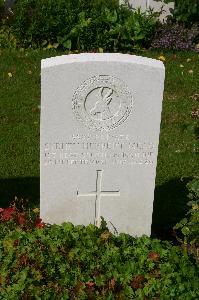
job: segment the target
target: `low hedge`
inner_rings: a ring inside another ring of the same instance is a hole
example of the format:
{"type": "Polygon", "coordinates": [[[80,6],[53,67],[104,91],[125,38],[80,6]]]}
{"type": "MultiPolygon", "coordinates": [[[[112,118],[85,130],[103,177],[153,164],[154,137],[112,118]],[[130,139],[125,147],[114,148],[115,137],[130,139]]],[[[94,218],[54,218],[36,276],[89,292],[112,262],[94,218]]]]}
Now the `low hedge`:
{"type": "Polygon", "coordinates": [[[17,39],[23,46],[40,47],[49,47],[83,51],[89,51],[101,48],[105,51],[128,51],[136,48],[149,47],[150,42],[153,37],[158,14],[152,12],[144,13],[139,10],[130,10],[128,5],[119,5],[119,0],[66,0],[17,0],[15,5],[12,9],[13,15],[10,22],[12,31],[17,39]]]}
{"type": "Polygon", "coordinates": [[[185,248],[145,236],[134,238],[126,234],[114,235],[108,231],[104,219],[99,229],[93,225],[86,226],[74,226],[70,223],[64,223],[60,226],[44,224],[39,218],[39,209],[31,211],[19,210],[15,205],[8,208],[0,208],[0,299],[10,300],[25,299],[50,299],[129,299],[199,299],[199,270],[194,256],[189,255],[185,248]]]}
{"type": "MultiPolygon", "coordinates": [[[[50,49],[50,48],[86,52],[95,51],[106,52],[130,52],[151,47],[154,48],[180,50],[191,50],[198,51],[199,33],[199,28],[197,24],[198,8],[199,4],[197,0],[175,1],[175,8],[173,12],[173,17],[169,18],[167,23],[161,24],[158,20],[159,13],[155,13],[152,11],[143,12],[139,9],[131,9],[127,0],[125,5],[119,5],[119,0],[66,0],[16,0],[9,17],[9,12],[4,16],[0,30],[0,47],[4,48],[13,47],[28,47],[50,49]]],[[[0,13],[3,4],[0,0],[0,13]]],[[[166,3],[171,1],[165,0],[166,3]]]]}

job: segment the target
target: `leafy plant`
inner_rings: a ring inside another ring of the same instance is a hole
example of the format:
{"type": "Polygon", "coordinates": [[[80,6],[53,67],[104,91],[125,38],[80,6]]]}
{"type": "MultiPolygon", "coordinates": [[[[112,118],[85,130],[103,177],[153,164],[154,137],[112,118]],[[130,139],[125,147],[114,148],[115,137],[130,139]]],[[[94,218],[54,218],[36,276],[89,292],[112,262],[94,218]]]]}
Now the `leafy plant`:
{"type": "Polygon", "coordinates": [[[174,229],[179,230],[180,230],[183,236],[183,240],[179,238],[178,239],[182,244],[184,249],[190,253],[194,254],[195,258],[199,263],[199,180],[197,177],[187,184],[188,191],[189,189],[189,193],[188,197],[192,200],[187,203],[190,208],[187,214],[187,217],[182,219],[179,223],[178,222],[174,228],[174,229]]]}
{"type": "Polygon", "coordinates": [[[0,28],[0,48],[16,48],[17,46],[17,41],[15,37],[11,32],[10,28],[8,26],[4,25],[3,24],[0,28]]]}
{"type": "Polygon", "coordinates": [[[14,16],[12,24],[12,29],[18,40],[25,46],[40,46],[50,47],[53,45],[64,49],[84,51],[88,51],[95,50],[100,48],[106,51],[120,51],[143,47],[147,47],[150,43],[150,41],[153,36],[158,14],[150,11],[144,13],[139,10],[130,10],[127,3],[120,6],[119,1],[115,0],[110,1],[100,0],[89,1],[83,0],[59,0],[55,1],[51,0],[43,0],[39,1],[33,0],[18,0],[14,9],[14,16]]]}
{"type": "Polygon", "coordinates": [[[164,242],[144,236],[140,238],[134,238],[126,234],[114,235],[108,231],[105,219],[102,220],[102,225],[99,229],[93,225],[86,226],[74,226],[70,223],[64,223],[60,226],[45,224],[38,217],[39,210],[37,208],[31,211],[16,203],[9,207],[0,209],[0,299],[112,299],[197,299],[199,295],[198,284],[198,269],[195,263],[177,246],[173,246],[168,242],[164,242]]]}
{"type": "MultiPolygon", "coordinates": [[[[194,23],[198,23],[199,19],[199,4],[198,0],[162,0],[166,3],[174,2],[174,10],[172,10],[173,17],[176,21],[184,24],[189,27],[193,25],[194,23]]],[[[157,1],[163,1],[161,0],[154,0],[157,1]]]]}
{"type": "Polygon", "coordinates": [[[0,0],[0,23],[2,18],[4,11],[4,0],[0,0]]]}

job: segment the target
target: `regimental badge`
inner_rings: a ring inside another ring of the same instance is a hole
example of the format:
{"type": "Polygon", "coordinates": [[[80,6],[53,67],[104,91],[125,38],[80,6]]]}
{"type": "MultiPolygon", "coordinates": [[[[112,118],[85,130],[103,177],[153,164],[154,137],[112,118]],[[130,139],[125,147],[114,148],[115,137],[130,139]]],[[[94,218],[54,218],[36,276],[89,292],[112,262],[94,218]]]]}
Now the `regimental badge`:
{"type": "Polygon", "coordinates": [[[72,108],[77,119],[90,129],[103,131],[104,130],[108,131],[114,129],[122,124],[127,119],[131,112],[133,107],[133,97],[129,89],[123,81],[113,76],[107,75],[100,75],[89,78],[85,81],[78,87],[73,96],[72,103],[72,108]]]}

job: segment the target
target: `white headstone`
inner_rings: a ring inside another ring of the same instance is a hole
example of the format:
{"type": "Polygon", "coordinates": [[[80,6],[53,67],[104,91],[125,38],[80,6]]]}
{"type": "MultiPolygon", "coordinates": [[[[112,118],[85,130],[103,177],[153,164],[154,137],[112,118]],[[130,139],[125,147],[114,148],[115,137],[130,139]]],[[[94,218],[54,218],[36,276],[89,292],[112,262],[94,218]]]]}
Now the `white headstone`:
{"type": "Polygon", "coordinates": [[[77,55],[68,55],[42,60],[41,147],[41,176],[41,217],[45,222],[61,224],[62,222],[69,221],[75,224],[85,224],[94,223],[99,226],[101,217],[104,217],[111,231],[123,232],[139,236],[143,234],[150,235],[151,227],[158,146],[164,81],[164,66],[162,62],[153,59],[123,54],[81,54],[77,55]]]}

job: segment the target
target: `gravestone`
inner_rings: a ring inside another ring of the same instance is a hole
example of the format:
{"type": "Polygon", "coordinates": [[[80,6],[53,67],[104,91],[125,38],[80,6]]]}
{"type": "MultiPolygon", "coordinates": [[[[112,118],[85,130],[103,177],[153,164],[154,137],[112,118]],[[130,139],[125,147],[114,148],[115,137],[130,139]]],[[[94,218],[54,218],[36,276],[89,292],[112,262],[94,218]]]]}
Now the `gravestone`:
{"type": "Polygon", "coordinates": [[[111,231],[116,232],[123,232],[138,236],[145,234],[150,235],[151,227],[156,169],[164,80],[164,66],[162,62],[153,59],[124,54],[90,54],[84,54],[68,55],[42,60],[42,70],[41,74],[42,82],[41,123],[41,148],[40,162],[41,170],[40,179],[41,217],[45,222],[60,224],[67,221],[77,224],[89,225],[90,223],[100,226],[101,215],[105,218],[111,231]]]}

